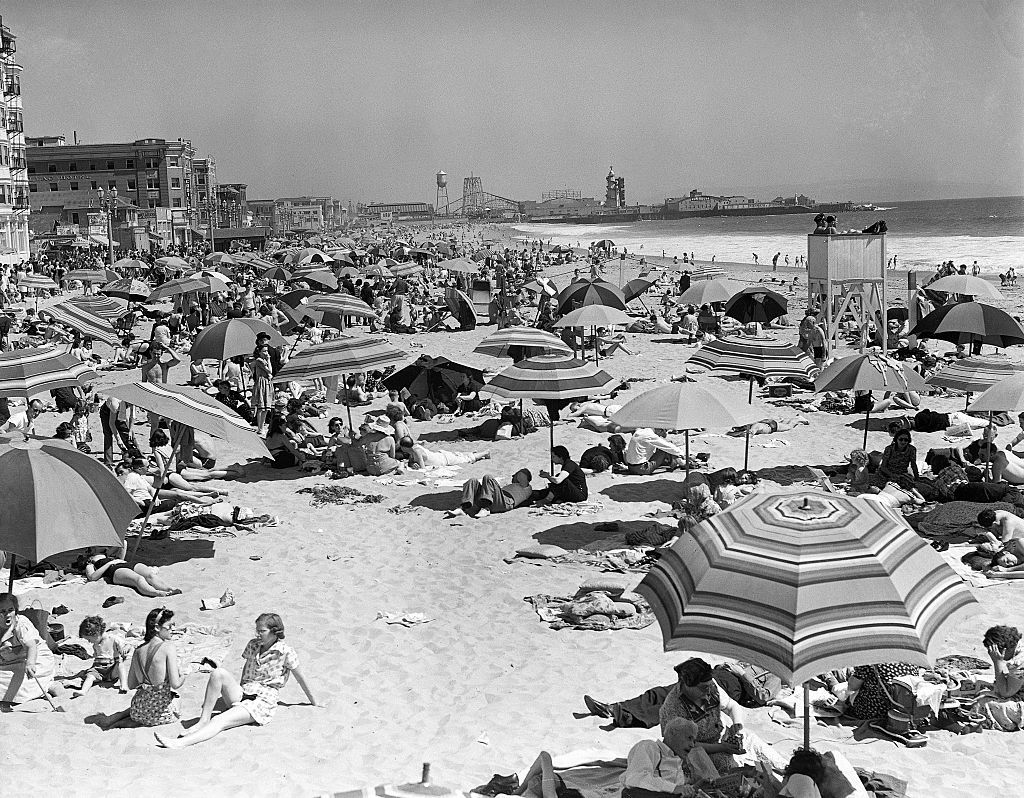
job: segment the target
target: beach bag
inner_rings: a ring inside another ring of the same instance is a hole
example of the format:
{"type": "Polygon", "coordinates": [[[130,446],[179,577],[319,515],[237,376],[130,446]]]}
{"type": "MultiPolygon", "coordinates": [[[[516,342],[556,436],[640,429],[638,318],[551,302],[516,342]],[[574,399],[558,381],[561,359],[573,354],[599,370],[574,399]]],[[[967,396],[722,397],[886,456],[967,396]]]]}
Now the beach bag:
{"type": "Polygon", "coordinates": [[[512,423],[506,423],[499,426],[494,435],[494,440],[511,440],[513,437],[513,433],[514,429],[512,423]]]}
{"type": "Polygon", "coordinates": [[[779,694],[783,686],[781,679],[769,671],[753,664],[744,662],[738,662],[729,666],[738,678],[741,686],[741,692],[738,700],[741,705],[749,707],[759,707],[764,706],[779,694]]]}
{"type": "Polygon", "coordinates": [[[57,653],[59,647],[50,634],[49,625],[50,612],[42,608],[42,603],[38,600],[34,600],[32,604],[19,612],[19,614],[31,622],[40,636],[52,653],[57,653]],[[32,605],[39,605],[38,607],[32,605]]]}

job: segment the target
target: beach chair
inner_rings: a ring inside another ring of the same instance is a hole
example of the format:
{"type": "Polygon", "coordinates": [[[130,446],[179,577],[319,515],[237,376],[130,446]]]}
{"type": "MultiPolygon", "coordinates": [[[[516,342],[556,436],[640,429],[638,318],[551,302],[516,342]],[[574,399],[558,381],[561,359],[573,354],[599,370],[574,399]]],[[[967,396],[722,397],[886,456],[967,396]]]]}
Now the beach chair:
{"type": "Polygon", "coordinates": [[[834,494],[840,494],[842,493],[831,481],[828,475],[821,469],[807,466],[808,469],[816,479],[820,488],[826,492],[834,494]]]}

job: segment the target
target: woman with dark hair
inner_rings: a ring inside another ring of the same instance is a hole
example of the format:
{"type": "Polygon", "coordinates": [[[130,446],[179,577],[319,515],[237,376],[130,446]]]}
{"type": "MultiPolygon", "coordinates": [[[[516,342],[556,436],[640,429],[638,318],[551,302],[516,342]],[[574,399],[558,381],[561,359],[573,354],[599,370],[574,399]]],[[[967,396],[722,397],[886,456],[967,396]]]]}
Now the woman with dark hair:
{"type": "Polygon", "coordinates": [[[144,643],[134,650],[128,676],[128,688],[136,690],[129,708],[113,715],[99,723],[101,728],[110,729],[129,725],[156,726],[175,722],[180,716],[177,691],[183,684],[184,678],[180,671],[176,649],[171,639],[175,628],[173,610],[162,607],[152,610],[146,617],[144,643]]]}
{"type": "Polygon", "coordinates": [[[287,435],[287,425],[285,416],[274,412],[270,417],[267,429],[265,443],[273,461],[272,466],[279,469],[291,467],[298,465],[299,461],[298,457],[294,450],[292,438],[287,435]]]}
{"type": "Polygon", "coordinates": [[[34,625],[25,616],[19,615],[19,605],[17,597],[11,593],[0,593],[0,703],[17,704],[44,697],[44,693],[59,697],[63,694],[61,686],[54,681],[55,659],[34,625]]]}
{"type": "Polygon", "coordinates": [[[1006,731],[1024,731],[1024,673],[1011,662],[1016,655],[1022,635],[1017,628],[1008,626],[995,626],[986,631],[983,641],[994,667],[994,679],[990,690],[979,697],[975,703],[973,711],[983,714],[989,727],[1006,731]]]}
{"type": "Polygon", "coordinates": [[[588,488],[586,480],[586,476],[578,464],[571,459],[568,450],[563,446],[555,446],[552,450],[552,462],[559,469],[557,474],[551,474],[544,470],[540,471],[540,476],[549,482],[549,490],[544,500],[556,503],[562,503],[566,502],[575,503],[587,501],[588,495],[588,488]]]}
{"type": "Polygon", "coordinates": [[[289,675],[293,675],[312,706],[319,706],[298,667],[299,663],[295,650],[284,642],[285,632],[283,621],[277,613],[263,613],[257,617],[255,624],[256,635],[245,647],[242,656],[245,661],[240,681],[225,668],[216,666],[209,678],[199,720],[185,735],[173,738],[155,733],[158,744],[166,748],[182,748],[206,741],[227,729],[250,724],[265,725],[271,721],[276,710],[279,692],[287,683],[289,675]],[[220,699],[229,707],[214,718],[213,710],[220,699]]]}
{"type": "Polygon", "coordinates": [[[140,562],[132,566],[122,559],[101,554],[91,554],[85,562],[84,573],[88,581],[93,582],[102,579],[111,585],[119,585],[133,588],[138,594],[147,597],[163,597],[181,594],[181,590],[172,587],[161,580],[153,568],[140,562]]]}
{"type": "Polygon", "coordinates": [[[737,767],[733,755],[743,753],[744,748],[732,739],[742,731],[745,717],[742,707],[719,688],[713,677],[711,666],[701,658],[692,658],[676,666],[678,681],[665,698],[659,713],[660,722],[663,734],[669,721],[678,717],[686,718],[697,724],[698,731],[696,744],[704,749],[721,773],[737,767]],[[734,724],[726,731],[722,721],[722,713],[729,715],[734,724]],[[726,743],[723,738],[731,740],[726,743]]]}

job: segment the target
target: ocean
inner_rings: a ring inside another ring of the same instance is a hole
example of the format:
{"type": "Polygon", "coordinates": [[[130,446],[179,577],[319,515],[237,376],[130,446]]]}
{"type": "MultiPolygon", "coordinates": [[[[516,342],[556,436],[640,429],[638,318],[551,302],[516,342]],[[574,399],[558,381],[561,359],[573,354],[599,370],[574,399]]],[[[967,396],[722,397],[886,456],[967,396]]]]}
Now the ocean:
{"type": "MultiPolygon", "coordinates": [[[[888,222],[887,255],[897,257],[898,268],[925,269],[947,260],[970,267],[976,260],[984,273],[1003,272],[1010,266],[1024,273],[1024,197],[987,198],[875,203],[885,209],[837,214],[839,231],[864,229],[881,218],[888,222]]],[[[780,265],[787,254],[793,264],[797,255],[806,255],[806,235],[813,231],[812,213],[755,217],[717,217],[601,225],[545,224],[522,223],[513,226],[525,237],[557,243],[586,246],[592,241],[606,238],[635,254],[678,256],[691,251],[698,261],[715,260],[726,262],[752,263],[756,252],[761,264],[770,263],[775,252],[781,252],[780,265]]]]}

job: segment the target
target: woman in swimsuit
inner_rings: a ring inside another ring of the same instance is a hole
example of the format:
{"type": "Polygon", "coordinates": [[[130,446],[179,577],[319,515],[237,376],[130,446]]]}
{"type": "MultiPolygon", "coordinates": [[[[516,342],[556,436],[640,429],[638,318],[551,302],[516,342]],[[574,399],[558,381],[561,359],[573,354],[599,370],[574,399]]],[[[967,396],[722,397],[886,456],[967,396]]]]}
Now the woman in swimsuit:
{"type": "Polygon", "coordinates": [[[174,631],[173,612],[165,607],[151,610],[146,619],[144,643],[134,650],[128,678],[129,687],[136,690],[129,709],[114,714],[97,724],[104,729],[118,728],[132,723],[143,726],[155,726],[174,722],[180,717],[176,691],[183,685],[184,677],[180,672],[175,645],[170,641],[174,631]]]}
{"type": "Polygon", "coordinates": [[[432,451],[420,444],[415,443],[411,437],[403,436],[399,442],[401,452],[408,458],[410,467],[416,469],[428,467],[442,467],[460,464],[467,464],[486,459],[490,459],[489,451],[477,452],[456,452],[440,450],[432,451]]]}
{"type": "Polygon", "coordinates": [[[131,587],[144,597],[163,597],[180,594],[181,590],[172,588],[160,579],[153,568],[141,563],[130,565],[123,559],[108,557],[102,554],[95,554],[88,557],[84,567],[85,576],[89,582],[104,579],[108,584],[131,587]]]}

